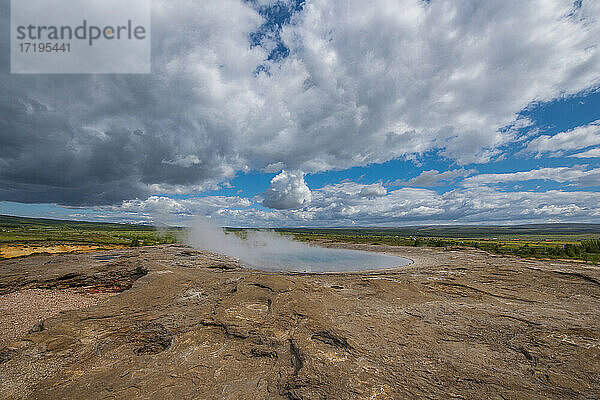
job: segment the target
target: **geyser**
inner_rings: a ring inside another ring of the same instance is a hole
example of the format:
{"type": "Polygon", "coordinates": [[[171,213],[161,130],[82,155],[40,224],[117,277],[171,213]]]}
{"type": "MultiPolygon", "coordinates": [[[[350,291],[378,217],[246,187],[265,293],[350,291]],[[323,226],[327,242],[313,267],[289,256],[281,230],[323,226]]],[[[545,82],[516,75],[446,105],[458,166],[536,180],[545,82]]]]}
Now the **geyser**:
{"type": "Polygon", "coordinates": [[[410,264],[411,260],[405,258],[372,252],[353,250],[324,248],[297,242],[277,233],[269,231],[248,231],[245,240],[232,233],[226,234],[222,228],[217,227],[204,219],[197,219],[193,225],[188,241],[194,247],[224,254],[237,259],[241,264],[253,268],[272,271],[319,272],[334,272],[382,269],[398,267],[410,264]]]}

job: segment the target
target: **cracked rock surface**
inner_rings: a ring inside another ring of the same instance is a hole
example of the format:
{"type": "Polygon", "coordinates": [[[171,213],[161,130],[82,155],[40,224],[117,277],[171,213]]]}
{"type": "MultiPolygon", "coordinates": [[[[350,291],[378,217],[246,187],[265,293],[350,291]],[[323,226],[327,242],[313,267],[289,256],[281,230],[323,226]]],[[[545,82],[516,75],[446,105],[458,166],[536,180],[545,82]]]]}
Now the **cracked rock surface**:
{"type": "Polygon", "coordinates": [[[130,249],[91,254],[42,256],[0,261],[0,294],[35,288],[56,289],[84,286],[125,290],[94,307],[63,312],[0,350],[0,398],[63,399],[149,398],[154,399],[321,399],[481,398],[490,399],[600,398],[600,267],[566,262],[524,260],[465,249],[436,249],[338,244],[343,247],[386,252],[414,259],[415,263],[400,269],[367,273],[311,274],[271,273],[246,269],[224,256],[175,245],[130,249]]]}

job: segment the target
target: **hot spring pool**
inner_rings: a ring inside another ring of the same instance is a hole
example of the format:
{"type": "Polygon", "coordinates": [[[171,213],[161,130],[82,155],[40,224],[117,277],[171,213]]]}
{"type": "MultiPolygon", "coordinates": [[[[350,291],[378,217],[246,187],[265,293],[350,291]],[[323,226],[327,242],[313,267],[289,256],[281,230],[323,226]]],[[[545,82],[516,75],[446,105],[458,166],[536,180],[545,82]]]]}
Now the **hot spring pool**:
{"type": "Polygon", "coordinates": [[[341,272],[385,269],[399,267],[411,264],[412,260],[402,257],[383,254],[374,252],[354,250],[325,248],[313,246],[305,246],[304,248],[289,250],[282,252],[262,252],[259,260],[245,260],[242,256],[239,262],[250,268],[271,271],[314,272],[341,272]]]}
{"type": "Polygon", "coordinates": [[[235,233],[226,233],[222,228],[216,227],[209,222],[202,220],[193,225],[188,241],[191,246],[200,249],[222,254],[237,259],[240,264],[250,268],[268,271],[315,272],[341,272],[375,270],[400,267],[413,263],[410,259],[374,252],[344,249],[325,248],[293,240],[292,236],[277,233],[272,231],[256,230],[248,230],[239,235],[235,233]]]}

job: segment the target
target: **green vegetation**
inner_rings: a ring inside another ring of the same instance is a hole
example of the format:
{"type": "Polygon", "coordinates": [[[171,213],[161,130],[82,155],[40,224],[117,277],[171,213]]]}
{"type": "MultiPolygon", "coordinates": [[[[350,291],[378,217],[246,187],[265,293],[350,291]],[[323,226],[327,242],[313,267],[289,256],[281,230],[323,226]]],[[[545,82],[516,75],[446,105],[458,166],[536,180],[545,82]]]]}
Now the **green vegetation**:
{"type": "MultiPolygon", "coordinates": [[[[275,229],[279,232],[292,235],[299,241],[329,241],[400,246],[435,247],[471,247],[498,254],[507,254],[525,257],[559,259],[573,259],[600,263],[600,224],[543,224],[539,225],[495,226],[428,226],[393,228],[371,228],[311,229],[307,228],[289,229],[275,229]]],[[[175,243],[181,240],[185,232],[184,228],[171,228],[159,230],[151,226],[143,225],[102,223],[25,218],[0,215],[0,245],[23,244],[47,246],[57,244],[121,245],[133,247],[151,245],[175,243]]],[[[245,237],[246,229],[228,228],[229,232],[245,237]]]]}
{"type": "Polygon", "coordinates": [[[483,226],[461,225],[412,226],[389,228],[284,228],[276,230],[284,232],[323,234],[346,235],[376,235],[411,237],[456,238],[489,238],[493,237],[504,238],[538,239],[583,238],[600,238],[600,224],[585,224],[555,223],[553,224],[535,224],[500,226],[487,225],[483,226]]]}
{"type": "Polygon", "coordinates": [[[549,225],[531,225],[512,227],[416,227],[384,229],[279,229],[280,232],[293,235],[299,241],[313,241],[317,240],[380,245],[428,247],[466,247],[477,248],[492,253],[514,255],[524,257],[551,259],[573,259],[596,263],[600,263],[600,225],[582,224],[557,224],[557,230],[549,225]],[[446,236],[437,237],[429,235],[432,231],[446,234],[446,236]]]}
{"type": "Polygon", "coordinates": [[[122,245],[127,246],[136,246],[176,243],[182,232],[182,228],[171,228],[164,230],[158,230],[152,226],[140,225],[84,222],[26,218],[0,215],[0,244],[6,245],[13,244],[43,245],[66,244],[122,245]]]}

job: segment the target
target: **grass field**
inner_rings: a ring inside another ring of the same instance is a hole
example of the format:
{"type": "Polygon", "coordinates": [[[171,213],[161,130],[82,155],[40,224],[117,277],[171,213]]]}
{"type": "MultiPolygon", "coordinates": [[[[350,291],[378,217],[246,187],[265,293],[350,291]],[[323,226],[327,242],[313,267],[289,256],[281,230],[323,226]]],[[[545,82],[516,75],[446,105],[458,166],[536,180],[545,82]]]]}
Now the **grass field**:
{"type": "MultiPolygon", "coordinates": [[[[472,247],[499,254],[509,254],[526,257],[579,260],[596,263],[600,263],[600,224],[540,224],[534,225],[499,226],[425,226],[394,228],[363,228],[315,229],[311,228],[279,229],[274,231],[293,236],[299,241],[328,241],[402,246],[437,247],[472,247]]],[[[158,230],[152,226],[38,219],[0,215],[0,257],[16,256],[45,252],[91,251],[99,249],[164,244],[181,242],[186,232],[185,228],[173,228],[158,230]]],[[[231,231],[243,234],[244,229],[227,228],[231,231]]]]}
{"type": "Polygon", "coordinates": [[[125,247],[173,243],[177,242],[183,229],[173,228],[158,231],[155,227],[140,225],[98,223],[26,218],[0,215],[0,254],[4,257],[22,256],[37,253],[43,253],[87,251],[125,247]]]}

